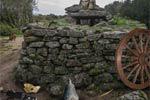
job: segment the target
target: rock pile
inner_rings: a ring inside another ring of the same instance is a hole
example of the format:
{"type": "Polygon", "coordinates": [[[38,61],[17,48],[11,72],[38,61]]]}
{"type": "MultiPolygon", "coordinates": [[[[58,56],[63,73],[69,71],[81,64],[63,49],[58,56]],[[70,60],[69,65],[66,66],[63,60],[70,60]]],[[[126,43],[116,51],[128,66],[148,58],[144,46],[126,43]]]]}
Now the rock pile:
{"type": "Polygon", "coordinates": [[[70,29],[49,29],[35,28],[26,32],[24,36],[24,40],[20,59],[19,64],[16,69],[16,79],[20,82],[29,82],[34,84],[39,85],[47,89],[49,93],[55,96],[62,94],[66,83],[68,82],[68,78],[71,78],[72,81],[78,89],[93,90],[107,90],[113,88],[121,88],[122,86],[118,80],[115,69],[114,59],[115,55],[115,51],[117,46],[120,39],[126,33],[120,32],[109,32],[101,33],[85,31],[77,31],[70,29]]]}

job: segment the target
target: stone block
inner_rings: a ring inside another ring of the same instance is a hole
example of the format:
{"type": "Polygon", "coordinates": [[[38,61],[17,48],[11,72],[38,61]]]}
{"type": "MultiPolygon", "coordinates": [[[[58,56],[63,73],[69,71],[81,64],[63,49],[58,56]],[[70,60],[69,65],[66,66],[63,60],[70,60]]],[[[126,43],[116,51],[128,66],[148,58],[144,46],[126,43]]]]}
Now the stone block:
{"type": "Polygon", "coordinates": [[[38,36],[41,37],[46,35],[44,34],[47,34],[46,30],[42,29],[33,29],[29,32],[33,35],[31,36],[38,36]]]}
{"type": "Polygon", "coordinates": [[[43,47],[44,46],[44,42],[33,42],[29,44],[29,47],[38,48],[43,47]]]}
{"type": "Polygon", "coordinates": [[[43,69],[39,66],[35,65],[31,65],[30,67],[30,71],[34,74],[41,74],[42,70],[43,69]]]}
{"type": "Polygon", "coordinates": [[[148,97],[146,93],[140,90],[136,91],[134,91],[130,93],[128,93],[118,98],[117,100],[149,100],[148,97]]]}
{"type": "Polygon", "coordinates": [[[59,42],[61,43],[59,44],[66,44],[68,42],[68,38],[61,38],[59,42]]]}
{"type": "Polygon", "coordinates": [[[57,75],[64,75],[68,73],[66,68],[63,66],[57,66],[59,67],[55,67],[55,69],[54,73],[57,75]]]}
{"type": "Polygon", "coordinates": [[[90,47],[90,46],[89,42],[84,42],[86,43],[81,43],[76,45],[76,48],[79,49],[85,49],[90,47]]]}
{"type": "Polygon", "coordinates": [[[95,78],[97,84],[102,83],[108,83],[113,81],[113,78],[111,74],[107,73],[102,73],[104,74],[101,74],[95,78]]]}
{"type": "Polygon", "coordinates": [[[66,49],[69,50],[73,48],[73,46],[69,44],[63,44],[62,49],[66,49]]]}
{"type": "Polygon", "coordinates": [[[24,41],[28,43],[38,41],[42,40],[41,39],[41,38],[33,36],[29,36],[31,37],[24,37],[24,41]]]}
{"type": "Polygon", "coordinates": [[[62,96],[63,90],[62,86],[55,84],[56,85],[52,85],[49,91],[50,91],[51,95],[56,96],[60,96],[61,94],[62,96]]]}
{"type": "Polygon", "coordinates": [[[28,54],[30,54],[28,55],[32,54],[36,53],[36,48],[28,47],[26,49],[28,54]]]}
{"type": "Polygon", "coordinates": [[[91,34],[93,35],[88,35],[87,38],[89,41],[96,41],[100,39],[101,35],[102,34],[91,34]]]}
{"type": "Polygon", "coordinates": [[[48,55],[48,51],[47,48],[38,48],[36,53],[43,56],[47,56],[48,55]]]}
{"type": "Polygon", "coordinates": [[[67,67],[74,67],[81,66],[81,63],[77,60],[73,59],[69,60],[69,58],[66,64],[67,67]]]}
{"type": "Polygon", "coordinates": [[[81,88],[86,87],[91,84],[92,80],[90,76],[89,78],[89,75],[85,73],[79,73],[81,74],[77,74],[73,76],[72,75],[72,80],[75,85],[77,88],[81,88]]]}
{"type": "Polygon", "coordinates": [[[75,38],[70,37],[69,40],[69,44],[78,44],[78,40],[79,39],[75,38]]]}
{"type": "Polygon", "coordinates": [[[55,41],[51,42],[46,42],[46,46],[50,48],[56,48],[60,46],[59,42],[55,41]]]}
{"type": "Polygon", "coordinates": [[[33,63],[33,59],[32,61],[31,59],[27,57],[23,57],[21,61],[22,61],[22,63],[28,64],[32,64],[33,63]]]}

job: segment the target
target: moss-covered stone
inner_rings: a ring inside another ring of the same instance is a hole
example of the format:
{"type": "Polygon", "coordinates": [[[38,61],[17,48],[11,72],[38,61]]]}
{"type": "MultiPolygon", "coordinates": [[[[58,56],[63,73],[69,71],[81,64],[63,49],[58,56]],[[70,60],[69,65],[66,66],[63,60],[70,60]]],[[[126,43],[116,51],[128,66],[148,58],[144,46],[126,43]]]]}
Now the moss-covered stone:
{"type": "Polygon", "coordinates": [[[62,66],[58,66],[60,67],[55,67],[55,69],[54,73],[57,75],[64,75],[68,73],[67,69],[64,67],[62,66]]]}
{"type": "Polygon", "coordinates": [[[42,68],[39,66],[35,65],[31,65],[30,71],[34,74],[40,74],[42,72],[42,68]]]}
{"type": "Polygon", "coordinates": [[[96,67],[97,68],[94,68],[89,71],[89,75],[94,76],[98,75],[99,73],[100,75],[100,69],[96,67]]]}

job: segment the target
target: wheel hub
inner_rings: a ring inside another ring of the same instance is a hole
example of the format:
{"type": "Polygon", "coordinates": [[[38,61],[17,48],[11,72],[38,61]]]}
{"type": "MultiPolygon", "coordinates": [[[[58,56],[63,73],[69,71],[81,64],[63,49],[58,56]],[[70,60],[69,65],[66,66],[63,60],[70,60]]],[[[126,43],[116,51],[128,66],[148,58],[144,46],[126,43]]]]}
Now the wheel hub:
{"type": "Polygon", "coordinates": [[[142,66],[148,66],[148,64],[150,60],[150,58],[147,54],[143,53],[139,55],[141,56],[138,57],[139,64],[142,66]]]}

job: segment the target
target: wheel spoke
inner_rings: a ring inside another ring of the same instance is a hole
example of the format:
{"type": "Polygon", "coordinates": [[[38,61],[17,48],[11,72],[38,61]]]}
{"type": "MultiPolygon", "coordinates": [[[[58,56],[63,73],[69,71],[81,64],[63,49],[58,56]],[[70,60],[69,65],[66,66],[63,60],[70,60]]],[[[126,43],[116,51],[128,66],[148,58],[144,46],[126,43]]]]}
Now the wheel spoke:
{"type": "Polygon", "coordinates": [[[134,36],[133,35],[132,39],[138,52],[139,53],[140,53],[140,49],[139,48],[136,40],[134,36]]]}
{"type": "Polygon", "coordinates": [[[140,66],[137,71],[133,80],[133,83],[135,83],[140,72],[141,68],[141,66],[140,66]]]}
{"type": "Polygon", "coordinates": [[[131,71],[127,77],[128,80],[129,78],[132,74],[139,66],[139,64],[137,64],[131,71]]]}
{"type": "Polygon", "coordinates": [[[126,44],[126,48],[136,56],[138,56],[138,54],[134,51],[127,45],[126,44]]]}
{"type": "Polygon", "coordinates": [[[148,78],[150,81],[150,73],[148,71],[147,67],[145,67],[145,71],[148,78]]]}
{"type": "Polygon", "coordinates": [[[136,61],[132,62],[132,63],[127,65],[124,67],[122,68],[125,69],[138,63],[139,62],[136,61]]]}
{"type": "Polygon", "coordinates": [[[131,57],[123,55],[122,56],[123,58],[127,58],[127,59],[131,57]]]}
{"type": "Polygon", "coordinates": [[[147,52],[148,48],[148,44],[150,40],[150,37],[148,37],[148,38],[145,45],[145,52],[147,52]]]}
{"type": "Polygon", "coordinates": [[[131,57],[131,61],[139,62],[138,61],[138,57],[131,57]]]}
{"type": "Polygon", "coordinates": [[[140,72],[141,76],[141,83],[144,83],[144,67],[141,68],[141,74],[140,72]]]}
{"type": "Polygon", "coordinates": [[[141,52],[145,51],[143,49],[143,37],[141,36],[144,34],[141,34],[140,36],[139,34],[140,44],[141,52]]]}
{"type": "Polygon", "coordinates": [[[138,57],[134,56],[132,56],[122,55],[122,58],[127,59],[138,60],[138,57]]]}

